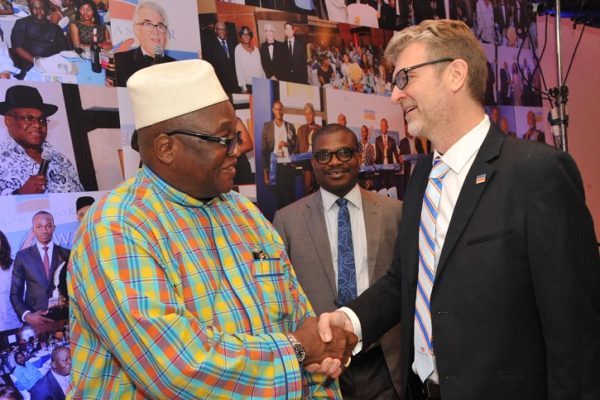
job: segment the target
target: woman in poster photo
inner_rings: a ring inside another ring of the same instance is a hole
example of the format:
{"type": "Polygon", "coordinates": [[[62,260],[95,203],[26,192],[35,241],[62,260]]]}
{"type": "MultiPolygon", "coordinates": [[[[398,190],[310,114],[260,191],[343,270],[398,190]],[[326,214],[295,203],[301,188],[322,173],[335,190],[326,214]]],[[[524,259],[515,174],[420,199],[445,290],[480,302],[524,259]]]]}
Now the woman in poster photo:
{"type": "Polygon", "coordinates": [[[11,256],[11,248],[6,236],[1,230],[0,233],[0,332],[20,327],[21,324],[14,310],[10,301],[10,291],[13,266],[13,260],[11,256]]]}
{"type": "Polygon", "coordinates": [[[252,93],[252,77],[265,78],[265,73],[262,66],[259,48],[254,45],[252,41],[254,35],[248,26],[243,25],[239,32],[240,43],[235,48],[235,68],[237,76],[238,85],[241,89],[243,93],[252,93]]]}

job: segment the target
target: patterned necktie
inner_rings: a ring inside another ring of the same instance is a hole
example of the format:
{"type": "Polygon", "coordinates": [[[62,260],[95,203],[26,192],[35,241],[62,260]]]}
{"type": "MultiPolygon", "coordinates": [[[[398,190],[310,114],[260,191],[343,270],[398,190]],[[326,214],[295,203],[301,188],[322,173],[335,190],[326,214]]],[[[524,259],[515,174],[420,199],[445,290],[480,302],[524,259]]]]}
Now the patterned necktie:
{"type": "Polygon", "coordinates": [[[415,363],[418,375],[424,383],[434,370],[432,328],[430,310],[430,298],[435,278],[436,267],[435,262],[436,247],[435,243],[436,229],[436,222],[444,177],[450,168],[438,156],[434,161],[423,200],[419,230],[419,264],[415,311],[414,343],[415,347],[415,363]]]}
{"type": "Polygon", "coordinates": [[[353,246],[351,225],[348,208],[347,204],[348,200],[344,198],[338,198],[335,203],[339,206],[338,217],[338,306],[342,306],[353,300],[357,295],[357,290],[356,275],[353,246]]]}
{"type": "Polygon", "coordinates": [[[43,263],[46,275],[46,276],[49,280],[50,272],[50,264],[48,252],[48,246],[43,246],[42,249],[44,250],[43,263]]]}
{"type": "Polygon", "coordinates": [[[229,58],[229,55],[227,43],[225,40],[220,40],[221,42],[221,44],[225,53],[228,58],[229,58]]]}

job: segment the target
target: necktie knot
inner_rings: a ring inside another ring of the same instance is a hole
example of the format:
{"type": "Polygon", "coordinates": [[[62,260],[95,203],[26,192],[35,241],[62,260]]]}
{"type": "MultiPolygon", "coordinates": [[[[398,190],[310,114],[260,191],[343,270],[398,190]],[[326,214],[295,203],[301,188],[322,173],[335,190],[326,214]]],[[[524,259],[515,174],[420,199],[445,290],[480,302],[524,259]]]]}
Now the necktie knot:
{"type": "Polygon", "coordinates": [[[43,246],[42,249],[46,252],[47,252],[49,247],[47,246],[43,246]]]}
{"type": "Polygon", "coordinates": [[[339,198],[336,200],[336,204],[341,208],[343,208],[347,207],[348,200],[345,198],[339,198]]]}
{"type": "Polygon", "coordinates": [[[440,157],[436,157],[434,161],[433,166],[430,173],[429,178],[440,181],[444,179],[445,175],[449,172],[449,167],[440,157]]]}

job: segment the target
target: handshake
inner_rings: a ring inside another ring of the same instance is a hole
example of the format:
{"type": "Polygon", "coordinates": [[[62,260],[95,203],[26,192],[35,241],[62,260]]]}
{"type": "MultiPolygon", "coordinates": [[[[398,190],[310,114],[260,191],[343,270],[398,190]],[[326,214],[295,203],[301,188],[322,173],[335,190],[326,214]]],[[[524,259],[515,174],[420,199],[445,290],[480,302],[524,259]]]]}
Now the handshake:
{"type": "Polygon", "coordinates": [[[319,318],[313,317],[307,318],[297,331],[292,333],[295,338],[304,348],[306,355],[303,362],[305,369],[311,373],[320,373],[332,378],[338,378],[342,371],[350,365],[352,351],[358,342],[358,338],[353,332],[352,322],[341,310],[331,313],[324,313],[319,318]]]}

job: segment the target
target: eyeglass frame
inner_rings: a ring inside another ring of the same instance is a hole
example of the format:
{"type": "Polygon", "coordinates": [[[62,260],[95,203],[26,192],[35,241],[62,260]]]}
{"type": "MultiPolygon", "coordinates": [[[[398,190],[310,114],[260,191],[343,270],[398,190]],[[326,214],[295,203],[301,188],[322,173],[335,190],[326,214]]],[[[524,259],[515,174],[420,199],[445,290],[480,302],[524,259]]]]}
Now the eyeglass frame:
{"type": "Polygon", "coordinates": [[[334,151],[325,150],[321,150],[316,152],[313,152],[312,156],[318,164],[325,165],[331,162],[334,154],[340,162],[345,162],[349,161],[353,158],[354,154],[358,153],[357,149],[349,147],[341,147],[334,151]],[[350,156],[346,159],[342,159],[339,154],[340,151],[350,151],[350,156]],[[319,155],[327,155],[328,157],[327,161],[323,161],[323,162],[318,159],[319,155]]]}
{"type": "Polygon", "coordinates": [[[450,58],[446,57],[448,58],[443,58],[430,61],[407,67],[401,69],[397,71],[392,80],[393,84],[392,91],[394,86],[398,88],[399,90],[403,90],[407,85],[409,80],[408,72],[413,70],[419,68],[426,66],[444,62],[452,62],[456,60],[455,58],[450,58]],[[403,76],[404,74],[405,80],[404,85],[400,86],[397,82],[398,78],[402,72],[403,76]]]}
{"type": "Polygon", "coordinates": [[[134,25],[137,25],[141,26],[143,30],[145,30],[149,33],[151,33],[155,31],[158,33],[167,33],[168,31],[168,26],[160,22],[158,24],[154,24],[151,22],[146,20],[141,22],[138,22],[134,25]]]}
{"type": "Polygon", "coordinates": [[[197,132],[189,130],[181,129],[171,131],[167,132],[163,132],[168,136],[171,136],[176,134],[180,134],[198,138],[202,140],[219,144],[227,147],[226,155],[232,156],[237,146],[238,145],[242,144],[241,130],[234,131],[234,137],[230,138],[226,137],[218,137],[205,132],[197,132]]]}
{"type": "Polygon", "coordinates": [[[40,125],[43,126],[47,126],[50,121],[51,120],[44,116],[38,117],[36,117],[32,115],[18,115],[8,113],[4,116],[14,118],[20,121],[25,122],[30,125],[36,122],[40,125]]]}

